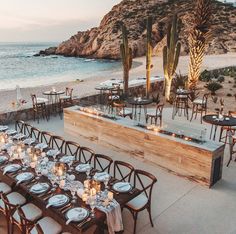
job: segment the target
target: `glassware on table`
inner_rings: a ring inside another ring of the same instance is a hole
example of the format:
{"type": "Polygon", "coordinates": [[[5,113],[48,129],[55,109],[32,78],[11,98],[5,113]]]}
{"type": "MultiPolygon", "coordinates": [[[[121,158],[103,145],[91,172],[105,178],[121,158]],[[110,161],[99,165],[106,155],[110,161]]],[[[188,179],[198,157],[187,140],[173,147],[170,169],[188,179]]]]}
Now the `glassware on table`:
{"type": "Polygon", "coordinates": [[[90,175],[91,167],[87,167],[86,170],[87,179],[90,179],[90,175]]]}
{"type": "Polygon", "coordinates": [[[50,179],[53,189],[52,187],[52,191],[55,191],[57,187],[57,176],[53,174],[52,173],[50,179]]]}
{"type": "Polygon", "coordinates": [[[104,182],[103,180],[105,187],[105,191],[107,195],[108,192],[108,183],[110,179],[110,175],[108,173],[106,176],[105,174],[104,180],[104,182]]]}
{"type": "Polygon", "coordinates": [[[42,175],[41,170],[42,172],[41,164],[39,163],[38,162],[35,168],[36,178],[36,180],[40,179],[41,175],[42,175]]]}
{"type": "Polygon", "coordinates": [[[96,196],[90,196],[89,199],[89,204],[91,208],[91,217],[95,217],[95,213],[94,210],[96,206],[96,196]]]}
{"type": "Polygon", "coordinates": [[[68,172],[72,172],[74,168],[72,165],[73,165],[73,160],[70,160],[68,163],[68,169],[69,167],[68,172]]]}
{"type": "Polygon", "coordinates": [[[76,203],[77,199],[76,194],[78,188],[77,187],[75,184],[75,183],[72,182],[70,186],[70,190],[72,197],[71,203],[76,203]]]}

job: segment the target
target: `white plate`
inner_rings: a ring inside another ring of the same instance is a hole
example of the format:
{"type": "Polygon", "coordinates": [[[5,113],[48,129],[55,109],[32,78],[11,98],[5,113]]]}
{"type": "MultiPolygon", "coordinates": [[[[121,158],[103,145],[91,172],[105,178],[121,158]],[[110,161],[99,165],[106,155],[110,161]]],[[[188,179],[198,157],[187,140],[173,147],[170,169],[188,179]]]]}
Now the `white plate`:
{"type": "Polygon", "coordinates": [[[35,148],[38,149],[45,149],[49,146],[48,145],[44,143],[40,143],[36,145],[35,148]]]}
{"type": "Polygon", "coordinates": [[[108,175],[110,177],[108,173],[106,172],[98,172],[96,173],[95,174],[93,178],[95,179],[95,180],[103,182],[106,178],[108,175]]]}
{"type": "Polygon", "coordinates": [[[55,207],[59,207],[64,205],[69,202],[69,200],[68,196],[67,196],[63,194],[58,194],[54,196],[49,199],[48,202],[49,205],[55,207]]]}
{"type": "Polygon", "coordinates": [[[9,159],[5,156],[0,156],[0,163],[2,163],[8,160],[9,159]]]}
{"type": "Polygon", "coordinates": [[[113,189],[118,192],[127,192],[131,190],[132,188],[132,186],[127,182],[117,182],[119,183],[115,183],[113,186],[113,189]]]}
{"type": "Polygon", "coordinates": [[[78,207],[79,208],[74,208],[69,210],[66,214],[66,218],[69,220],[76,221],[74,222],[79,222],[87,218],[89,214],[88,210],[84,208],[78,207]]]}
{"type": "Polygon", "coordinates": [[[30,145],[35,142],[35,139],[33,138],[28,138],[24,140],[23,143],[29,145],[30,145]]]}
{"type": "Polygon", "coordinates": [[[49,185],[46,183],[40,183],[33,185],[30,189],[31,192],[35,194],[40,194],[48,190],[49,189],[49,185]]]}
{"type": "Polygon", "coordinates": [[[73,156],[63,156],[60,160],[60,162],[66,163],[70,163],[70,162],[75,160],[75,157],[73,156]]]}
{"type": "Polygon", "coordinates": [[[21,165],[17,164],[9,164],[11,165],[7,165],[4,169],[4,173],[10,172],[14,172],[18,171],[21,167],[21,165]]]}
{"type": "Polygon", "coordinates": [[[19,140],[24,138],[26,136],[24,134],[20,133],[19,133],[15,135],[14,134],[13,139],[15,139],[19,140]]]}
{"type": "Polygon", "coordinates": [[[16,176],[16,180],[21,181],[21,182],[31,180],[34,176],[35,175],[31,172],[24,172],[16,176]]]}
{"type": "Polygon", "coordinates": [[[79,172],[86,172],[86,169],[87,171],[90,167],[91,168],[90,164],[80,164],[76,166],[75,170],[79,172]]]}
{"type": "Polygon", "coordinates": [[[52,149],[48,151],[47,151],[46,155],[50,157],[52,157],[56,155],[56,156],[60,154],[60,151],[52,149]]]}
{"type": "Polygon", "coordinates": [[[0,125],[0,131],[5,131],[9,128],[8,127],[7,125],[0,125]]]}
{"type": "Polygon", "coordinates": [[[13,135],[17,133],[17,131],[12,129],[10,129],[6,131],[6,134],[11,135],[13,135]]]}

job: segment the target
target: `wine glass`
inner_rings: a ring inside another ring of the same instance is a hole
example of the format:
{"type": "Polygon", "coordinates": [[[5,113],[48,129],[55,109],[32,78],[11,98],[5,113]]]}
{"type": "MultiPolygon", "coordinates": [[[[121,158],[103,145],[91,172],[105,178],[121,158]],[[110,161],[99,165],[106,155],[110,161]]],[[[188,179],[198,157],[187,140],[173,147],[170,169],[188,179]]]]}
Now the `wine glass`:
{"type": "Polygon", "coordinates": [[[70,188],[71,196],[72,194],[72,199],[71,203],[76,203],[77,197],[76,198],[77,186],[76,187],[75,183],[71,183],[70,188]]]}
{"type": "Polygon", "coordinates": [[[108,183],[110,179],[110,175],[108,173],[107,175],[105,175],[104,179],[105,191],[106,195],[108,192],[108,183]]]}
{"type": "Polygon", "coordinates": [[[25,171],[28,167],[29,159],[25,154],[22,158],[21,156],[21,161],[23,166],[22,170],[25,171]]]}
{"type": "Polygon", "coordinates": [[[72,167],[73,163],[73,160],[69,160],[68,164],[69,170],[68,168],[68,172],[73,172],[71,171],[75,168],[72,167]]]}
{"type": "Polygon", "coordinates": [[[57,187],[57,176],[53,174],[52,173],[50,179],[53,189],[52,187],[52,191],[55,191],[57,187]]]}
{"type": "Polygon", "coordinates": [[[94,218],[95,217],[95,213],[94,210],[96,206],[96,196],[90,196],[89,200],[89,204],[91,208],[91,217],[94,218]]]}
{"type": "Polygon", "coordinates": [[[91,167],[89,165],[86,169],[87,180],[88,179],[90,179],[90,175],[91,167]]]}
{"type": "Polygon", "coordinates": [[[40,163],[37,163],[36,168],[35,166],[36,180],[39,180],[41,175],[41,171],[42,169],[40,163]]]}

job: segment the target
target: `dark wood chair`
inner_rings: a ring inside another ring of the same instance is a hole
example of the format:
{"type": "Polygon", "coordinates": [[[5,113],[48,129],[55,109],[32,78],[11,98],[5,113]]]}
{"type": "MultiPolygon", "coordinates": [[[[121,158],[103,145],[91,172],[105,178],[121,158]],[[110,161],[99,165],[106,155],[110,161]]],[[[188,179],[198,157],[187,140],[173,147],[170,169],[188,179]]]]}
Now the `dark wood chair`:
{"type": "Polygon", "coordinates": [[[36,117],[39,124],[39,120],[40,116],[44,119],[46,118],[47,122],[49,119],[49,114],[46,104],[47,99],[43,99],[37,98],[35,94],[31,94],[32,103],[33,107],[33,117],[35,122],[36,117]]]}
{"type": "Polygon", "coordinates": [[[95,154],[93,160],[94,158],[93,162],[94,160],[93,164],[94,163],[93,167],[98,170],[102,172],[107,172],[109,175],[110,171],[111,165],[113,161],[111,158],[105,155],[99,154],[95,154]]]}
{"type": "Polygon", "coordinates": [[[162,126],[162,114],[164,106],[164,104],[159,104],[156,106],[156,110],[154,111],[147,111],[146,118],[146,123],[148,123],[148,120],[151,119],[151,124],[153,124],[153,119],[154,121],[154,122],[157,126],[157,120],[160,119],[160,126],[162,126]]]}
{"type": "Polygon", "coordinates": [[[51,139],[50,146],[50,147],[54,149],[58,149],[59,151],[63,152],[63,149],[65,142],[64,138],[59,136],[53,135],[51,139]]]}
{"type": "Polygon", "coordinates": [[[41,139],[41,132],[38,128],[32,127],[31,130],[30,137],[33,138],[34,138],[38,141],[42,140],[41,139]]]}
{"type": "Polygon", "coordinates": [[[179,117],[180,116],[182,115],[182,111],[184,114],[184,116],[186,116],[188,121],[189,114],[188,113],[189,104],[188,106],[188,95],[183,94],[185,95],[180,94],[182,95],[176,95],[175,100],[173,106],[172,118],[173,120],[177,113],[179,117]]]}
{"type": "Polygon", "coordinates": [[[92,158],[94,157],[95,153],[93,150],[86,147],[80,147],[79,152],[79,157],[78,161],[82,163],[91,163],[92,158]]]}
{"type": "Polygon", "coordinates": [[[27,123],[25,123],[23,133],[26,137],[31,137],[31,133],[32,125],[31,125],[27,123]]]}
{"type": "Polygon", "coordinates": [[[52,140],[53,134],[49,132],[45,131],[42,131],[41,134],[41,142],[46,144],[50,147],[52,148],[52,140]]]}
{"type": "Polygon", "coordinates": [[[134,171],[134,167],[130,164],[122,161],[114,161],[113,173],[113,177],[121,181],[128,182],[132,181],[131,180],[131,177],[134,171]]]}
{"type": "Polygon", "coordinates": [[[132,111],[127,109],[126,108],[126,104],[124,102],[120,101],[115,101],[112,103],[113,107],[113,111],[115,110],[116,115],[120,116],[124,118],[129,117],[131,120],[132,118],[132,111]]]}
{"type": "Polygon", "coordinates": [[[195,119],[197,118],[197,114],[200,113],[201,118],[201,122],[202,124],[202,119],[203,113],[205,116],[207,112],[208,102],[209,93],[205,93],[207,94],[204,94],[202,99],[198,99],[198,98],[193,101],[192,104],[193,104],[192,109],[192,115],[190,120],[191,122],[194,116],[195,113],[195,119]]]}
{"type": "MultiPolygon", "coordinates": [[[[220,130],[220,132],[219,141],[225,143],[226,145],[228,138],[229,135],[234,135],[236,131],[236,126],[222,126],[220,130]]],[[[234,111],[229,111],[228,114],[228,116],[235,118],[236,118],[236,112],[234,111]]]]}
{"type": "Polygon", "coordinates": [[[23,205],[26,203],[26,199],[20,193],[16,192],[12,192],[8,194],[7,195],[3,193],[1,195],[1,200],[4,211],[7,223],[8,234],[13,234],[14,232],[14,225],[17,225],[20,230],[22,231],[20,222],[17,221],[14,217],[15,212],[16,212],[18,207],[23,205]]]}
{"type": "Polygon", "coordinates": [[[122,89],[121,91],[120,86],[119,86],[115,88],[114,86],[114,89],[109,90],[109,92],[107,96],[107,102],[108,108],[108,112],[111,113],[113,112],[113,102],[118,101],[120,101],[122,93],[122,89]]]}
{"type": "Polygon", "coordinates": [[[78,143],[71,141],[66,141],[65,144],[65,149],[64,153],[67,155],[75,156],[75,160],[78,160],[79,151],[80,149],[80,145],[78,143]]]}
{"type": "MultiPolygon", "coordinates": [[[[9,194],[12,190],[12,189],[9,185],[5,183],[0,181],[0,196],[1,198],[1,194],[9,194]]],[[[0,213],[1,211],[4,215],[5,214],[5,210],[3,206],[2,208],[0,205],[0,213]]]]}
{"type": "Polygon", "coordinates": [[[137,221],[138,213],[146,209],[148,210],[150,222],[152,227],[154,226],[153,223],[151,213],[151,202],[153,186],[157,181],[156,177],[149,173],[145,171],[141,170],[135,170],[134,175],[134,187],[140,190],[142,192],[138,196],[133,199],[126,204],[125,207],[130,210],[131,214],[133,215],[134,221],[134,226],[133,233],[135,234],[136,232],[136,225],[137,221]]]}
{"type": "Polygon", "coordinates": [[[60,110],[63,111],[63,108],[73,105],[73,88],[66,87],[65,94],[65,95],[60,97],[59,102],[60,106],[60,110]]]}
{"type": "Polygon", "coordinates": [[[15,123],[15,130],[20,133],[24,133],[24,129],[25,123],[23,120],[16,120],[15,123]]]}

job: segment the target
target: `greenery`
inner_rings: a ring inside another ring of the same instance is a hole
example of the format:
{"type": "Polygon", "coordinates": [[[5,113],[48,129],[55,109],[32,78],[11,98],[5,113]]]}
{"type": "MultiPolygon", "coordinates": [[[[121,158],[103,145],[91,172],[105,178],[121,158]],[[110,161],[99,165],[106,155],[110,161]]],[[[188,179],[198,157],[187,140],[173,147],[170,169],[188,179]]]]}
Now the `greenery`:
{"type": "Polygon", "coordinates": [[[188,77],[183,75],[180,73],[178,74],[176,73],[174,78],[172,82],[172,87],[175,92],[178,88],[183,87],[181,88],[186,88],[186,84],[188,79],[188,77]]]}
{"type": "Polygon", "coordinates": [[[213,95],[217,94],[215,92],[223,87],[222,86],[220,83],[216,82],[212,82],[208,83],[205,87],[210,91],[211,91],[211,94],[213,95]]]}
{"type": "Polygon", "coordinates": [[[223,83],[225,81],[225,77],[223,75],[219,75],[217,79],[219,83],[223,83]]]}

